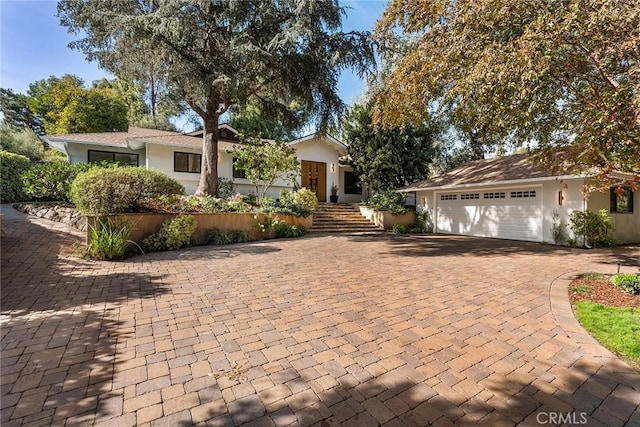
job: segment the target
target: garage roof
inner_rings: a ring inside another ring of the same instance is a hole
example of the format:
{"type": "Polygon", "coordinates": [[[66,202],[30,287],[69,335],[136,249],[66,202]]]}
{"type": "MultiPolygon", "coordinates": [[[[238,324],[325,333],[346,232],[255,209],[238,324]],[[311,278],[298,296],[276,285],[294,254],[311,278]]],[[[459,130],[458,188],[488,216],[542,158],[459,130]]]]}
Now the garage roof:
{"type": "Polygon", "coordinates": [[[440,176],[415,183],[399,189],[398,191],[407,192],[436,188],[488,184],[509,181],[531,180],[560,177],[550,170],[534,164],[526,153],[507,156],[472,161],[458,167],[440,176]]]}

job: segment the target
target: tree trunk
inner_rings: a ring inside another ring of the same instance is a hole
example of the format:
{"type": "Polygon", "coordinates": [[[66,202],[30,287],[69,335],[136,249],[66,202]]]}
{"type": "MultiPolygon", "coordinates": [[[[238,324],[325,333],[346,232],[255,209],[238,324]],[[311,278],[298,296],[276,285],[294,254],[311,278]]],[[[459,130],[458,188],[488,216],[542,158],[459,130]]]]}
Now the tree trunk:
{"type": "Polygon", "coordinates": [[[217,196],[218,192],[218,115],[212,114],[204,120],[202,155],[201,171],[199,184],[195,194],[199,196],[206,195],[217,196]]]}

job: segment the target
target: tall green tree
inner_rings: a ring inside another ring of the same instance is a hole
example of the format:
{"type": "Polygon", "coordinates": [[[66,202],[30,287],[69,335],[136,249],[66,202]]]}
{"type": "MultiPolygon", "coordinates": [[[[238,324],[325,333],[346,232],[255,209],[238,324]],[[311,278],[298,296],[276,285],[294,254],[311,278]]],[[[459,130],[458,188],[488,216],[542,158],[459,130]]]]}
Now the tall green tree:
{"type": "Polygon", "coordinates": [[[59,78],[54,76],[34,82],[29,86],[27,104],[31,111],[42,120],[46,133],[51,134],[120,131],[126,131],[128,127],[127,113],[128,107],[112,88],[104,87],[85,88],[84,83],[79,77],[67,74],[59,78]]]}
{"type": "Polygon", "coordinates": [[[113,72],[140,73],[137,58],[152,57],[164,66],[164,79],[202,119],[204,125],[201,176],[196,194],[217,194],[217,168],[218,130],[219,117],[234,106],[243,106],[253,101],[264,111],[276,107],[286,114],[291,101],[298,101],[322,130],[345,108],[337,93],[337,78],[343,69],[352,67],[362,74],[373,62],[373,52],[368,33],[340,31],[344,11],[336,1],[296,0],[263,1],[199,0],[188,2],[177,0],[122,0],[114,2],[63,0],[58,5],[58,17],[70,31],[84,36],[71,45],[84,52],[89,60],[97,60],[104,68],[113,72]]]}
{"type": "Polygon", "coordinates": [[[20,130],[28,128],[36,134],[40,135],[45,133],[43,124],[41,119],[36,116],[31,110],[27,104],[27,95],[16,93],[11,89],[0,88],[0,110],[3,115],[2,123],[5,126],[20,130]]]}
{"type": "Polygon", "coordinates": [[[425,121],[419,125],[410,124],[402,127],[390,128],[379,128],[374,125],[372,112],[373,102],[362,105],[355,104],[343,120],[343,135],[354,170],[362,182],[368,184],[373,190],[380,191],[397,188],[429,177],[433,165],[437,158],[441,145],[442,126],[433,120],[425,121]]]}
{"type": "Polygon", "coordinates": [[[552,167],[573,167],[585,172],[597,168],[603,178],[614,169],[637,173],[640,166],[640,16],[640,3],[628,0],[596,1],[572,0],[449,0],[435,2],[413,0],[393,0],[377,25],[377,38],[383,45],[399,32],[414,35],[419,41],[397,64],[383,90],[377,96],[376,117],[379,122],[390,125],[420,122],[433,106],[447,113],[453,122],[481,131],[488,140],[536,144],[543,163],[552,167]]]}

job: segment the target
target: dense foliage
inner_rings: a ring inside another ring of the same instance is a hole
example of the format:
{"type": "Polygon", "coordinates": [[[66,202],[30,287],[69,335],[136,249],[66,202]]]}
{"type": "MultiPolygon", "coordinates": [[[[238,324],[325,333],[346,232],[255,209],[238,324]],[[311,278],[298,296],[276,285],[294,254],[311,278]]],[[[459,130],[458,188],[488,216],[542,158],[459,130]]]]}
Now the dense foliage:
{"type": "Polygon", "coordinates": [[[640,275],[631,273],[627,274],[621,273],[617,273],[612,278],[612,282],[623,290],[632,294],[640,294],[640,275]]]}
{"type": "Polygon", "coordinates": [[[206,234],[205,243],[208,245],[226,245],[230,244],[248,242],[252,240],[252,239],[248,232],[241,230],[233,230],[209,229],[206,234]]]}
{"type": "Polygon", "coordinates": [[[398,60],[383,88],[376,96],[376,117],[381,123],[391,126],[419,123],[435,111],[448,116],[458,127],[474,133],[481,139],[538,146],[538,155],[546,165],[560,169],[573,166],[576,171],[591,173],[594,166],[603,177],[612,170],[632,171],[637,179],[640,163],[640,8],[638,2],[622,0],[606,1],[558,0],[448,0],[436,2],[413,0],[393,0],[377,25],[377,39],[384,47],[400,36],[413,37],[416,41],[398,60]]]}
{"type": "Polygon", "coordinates": [[[10,203],[25,200],[26,196],[23,190],[22,173],[30,168],[30,161],[27,157],[2,150],[0,154],[0,200],[4,203],[10,203]]]}
{"type": "Polygon", "coordinates": [[[314,0],[250,1],[211,1],[199,0],[186,3],[180,0],[166,0],[159,2],[141,2],[137,0],[110,2],[63,0],[58,5],[58,15],[63,25],[82,37],[71,45],[83,51],[89,60],[97,60],[103,68],[116,74],[142,75],[151,61],[158,77],[172,87],[203,121],[203,161],[197,194],[217,195],[218,118],[231,108],[254,104],[265,114],[290,116],[296,112],[289,107],[296,101],[323,130],[345,107],[337,94],[338,77],[345,68],[355,68],[361,75],[373,62],[373,50],[367,33],[340,31],[344,11],[335,0],[319,3],[314,0]]]}
{"type": "Polygon", "coordinates": [[[368,199],[361,202],[362,205],[369,207],[377,211],[390,211],[391,213],[400,214],[406,213],[408,210],[405,205],[406,201],[406,194],[396,192],[390,189],[384,192],[372,194],[368,199]]]}
{"type": "Polygon", "coordinates": [[[22,174],[24,191],[29,200],[40,201],[58,201],[69,202],[71,199],[70,193],[71,185],[79,173],[87,171],[96,166],[89,163],[79,163],[71,164],[65,161],[53,161],[55,162],[40,163],[22,174]]]}
{"type": "Polygon", "coordinates": [[[157,170],[151,170],[140,167],[119,167],[115,168],[94,168],[86,172],[80,173],[73,182],[71,188],[71,199],[80,211],[84,213],[105,214],[132,212],[138,210],[140,201],[149,198],[153,198],[163,195],[184,194],[184,187],[174,179],[157,170]]]}
{"type": "Polygon", "coordinates": [[[390,188],[396,188],[428,178],[432,172],[431,168],[441,144],[442,126],[432,120],[426,120],[418,125],[407,124],[403,126],[384,128],[376,128],[373,123],[372,102],[362,105],[355,104],[346,116],[342,124],[345,142],[347,144],[352,166],[361,181],[367,184],[375,191],[383,191],[390,188]]]}
{"type": "MultiPolygon", "coordinates": [[[[41,119],[33,113],[27,104],[27,95],[16,93],[10,89],[0,88],[0,110],[3,116],[2,121],[3,127],[5,126],[14,129],[21,130],[28,129],[37,135],[41,135],[45,133],[44,126],[41,119]]],[[[1,137],[4,139],[5,135],[1,137]]]]}
{"type": "Polygon", "coordinates": [[[18,128],[7,125],[7,121],[3,121],[0,125],[0,149],[28,157],[32,163],[37,163],[51,157],[47,155],[43,141],[28,127],[18,128]]]}
{"type": "Polygon", "coordinates": [[[117,218],[108,218],[104,220],[98,218],[94,226],[89,226],[89,242],[85,252],[85,256],[92,259],[103,260],[107,260],[122,259],[127,249],[132,242],[129,237],[132,226],[128,223],[117,218]]]}
{"type": "Polygon", "coordinates": [[[615,229],[608,214],[606,209],[602,209],[597,213],[587,210],[581,211],[577,210],[572,212],[569,219],[569,225],[575,237],[581,240],[583,245],[595,247],[610,246],[614,244],[614,240],[611,234],[615,229]]]}
{"type": "Polygon", "coordinates": [[[176,217],[165,221],[162,225],[161,229],[156,233],[144,239],[141,245],[144,251],[149,251],[176,250],[186,246],[190,245],[192,237],[197,227],[197,222],[194,216],[190,215],[180,215],[176,217]]]}
{"type": "Polygon", "coordinates": [[[27,104],[29,108],[43,123],[46,134],[57,134],[120,131],[126,131],[128,127],[127,106],[113,89],[106,87],[97,87],[85,88],[82,80],[77,76],[66,74],[60,78],[53,76],[30,84],[28,92],[27,104]]]}

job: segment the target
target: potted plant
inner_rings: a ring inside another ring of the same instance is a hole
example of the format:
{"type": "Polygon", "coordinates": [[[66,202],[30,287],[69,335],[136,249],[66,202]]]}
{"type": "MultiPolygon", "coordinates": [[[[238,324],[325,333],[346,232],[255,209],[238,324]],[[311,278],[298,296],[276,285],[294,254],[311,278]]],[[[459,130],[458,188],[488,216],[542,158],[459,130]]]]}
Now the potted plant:
{"type": "Polygon", "coordinates": [[[332,183],[331,189],[330,200],[331,203],[337,203],[338,199],[338,187],[334,184],[336,183],[332,183]]]}

